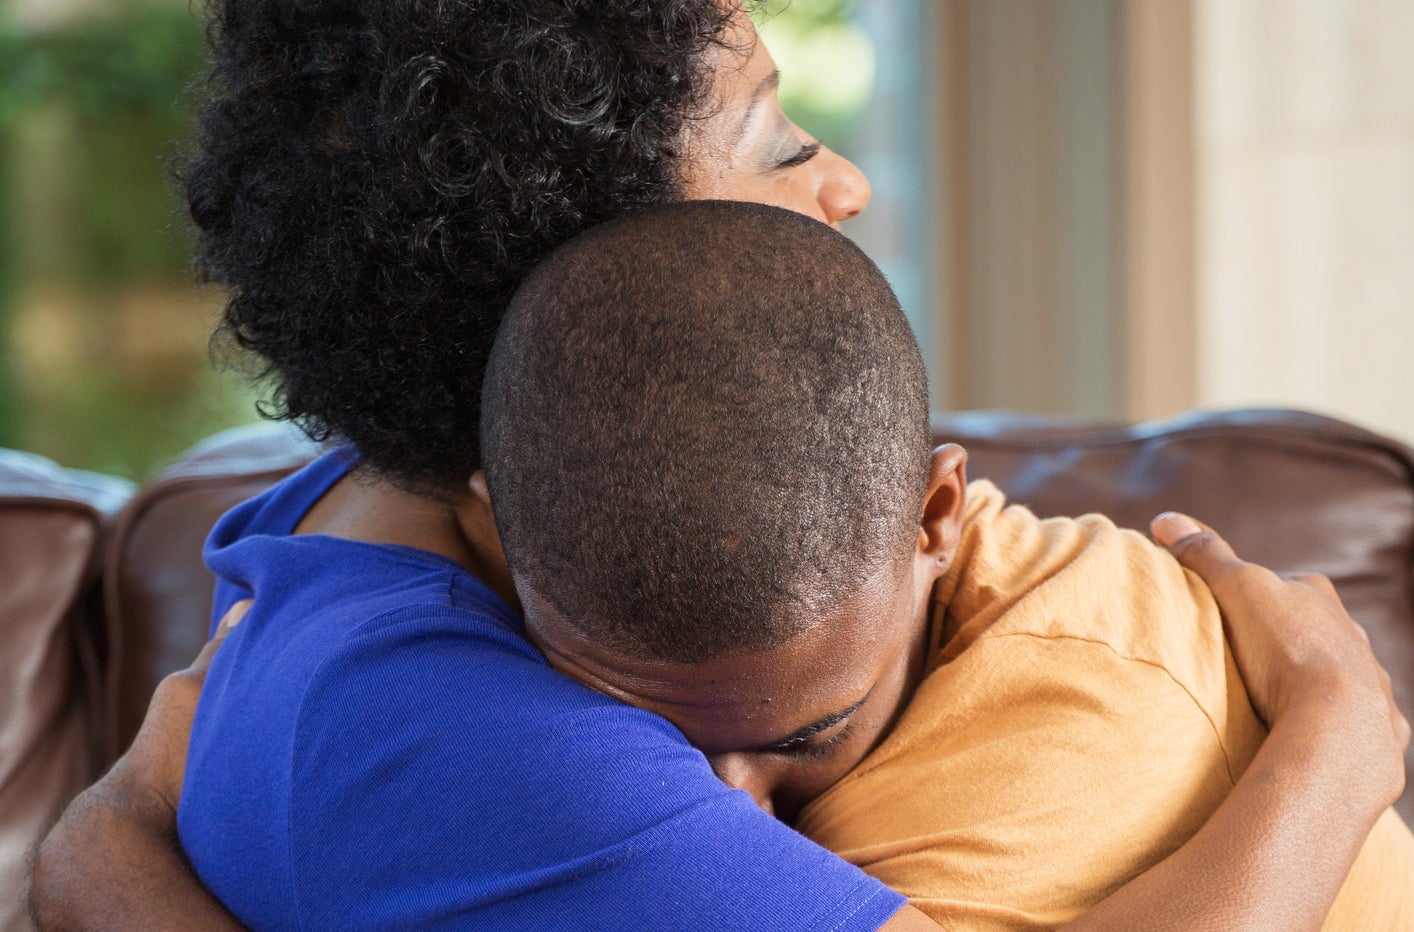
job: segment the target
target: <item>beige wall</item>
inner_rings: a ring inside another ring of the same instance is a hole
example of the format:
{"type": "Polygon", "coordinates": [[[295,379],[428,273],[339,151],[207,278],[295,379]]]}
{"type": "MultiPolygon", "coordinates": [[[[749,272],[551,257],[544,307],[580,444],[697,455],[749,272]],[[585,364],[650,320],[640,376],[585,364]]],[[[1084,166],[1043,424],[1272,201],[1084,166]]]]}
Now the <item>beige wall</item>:
{"type": "Polygon", "coordinates": [[[945,404],[1152,418],[1197,406],[1287,405],[1327,412],[1414,442],[1414,3],[1414,0],[951,0],[940,7],[937,53],[942,64],[934,105],[944,114],[938,161],[943,177],[939,357],[945,404]]]}
{"type": "Polygon", "coordinates": [[[1197,234],[1197,402],[1207,405],[1281,404],[1322,410],[1414,442],[1414,121],[1414,4],[1406,0],[1197,0],[1195,11],[1197,234]]]}

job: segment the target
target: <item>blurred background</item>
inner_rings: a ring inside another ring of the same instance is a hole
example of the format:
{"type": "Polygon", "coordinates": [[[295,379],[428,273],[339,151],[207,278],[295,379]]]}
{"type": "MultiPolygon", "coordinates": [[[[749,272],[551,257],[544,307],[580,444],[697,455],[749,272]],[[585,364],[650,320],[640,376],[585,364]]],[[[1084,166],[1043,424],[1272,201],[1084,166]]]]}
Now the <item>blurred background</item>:
{"type": "MultiPolygon", "coordinates": [[[[1280,405],[1320,410],[1414,442],[1414,399],[1408,361],[1414,349],[1414,127],[1414,2],[1394,0],[773,0],[760,15],[764,37],[782,67],[784,105],[797,121],[861,165],[874,183],[874,204],[849,230],[889,274],[913,320],[932,370],[937,407],[996,407],[1110,418],[1160,417],[1195,406],[1280,405]]],[[[205,342],[221,297],[191,285],[184,218],[167,180],[166,162],[180,150],[195,99],[187,88],[203,68],[201,25],[188,0],[0,0],[0,445],[39,452],[64,464],[138,478],[213,430],[254,419],[253,394],[210,365],[205,342]]]]}
{"type": "Polygon", "coordinates": [[[202,26],[184,0],[138,3],[61,0],[0,0],[0,445],[40,452],[62,464],[138,478],[209,431],[252,419],[252,400],[235,377],[218,375],[208,361],[205,341],[219,305],[219,295],[196,291],[188,268],[189,240],[166,167],[187,131],[193,107],[186,90],[204,66],[202,26]]]}

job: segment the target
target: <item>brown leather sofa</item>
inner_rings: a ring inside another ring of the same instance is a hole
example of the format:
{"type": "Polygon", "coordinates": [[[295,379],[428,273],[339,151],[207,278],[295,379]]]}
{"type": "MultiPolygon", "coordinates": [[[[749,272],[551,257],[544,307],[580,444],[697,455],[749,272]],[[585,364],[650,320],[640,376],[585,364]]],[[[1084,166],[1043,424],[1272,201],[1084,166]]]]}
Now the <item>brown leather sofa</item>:
{"type": "MultiPolygon", "coordinates": [[[[66,470],[27,454],[0,451],[0,620],[4,633],[0,685],[0,929],[23,928],[21,896],[24,852],[72,794],[86,784],[130,741],[158,677],[188,662],[206,638],[212,580],[200,561],[201,541],[220,513],[308,461],[316,448],[286,428],[266,425],[216,435],[136,490],[122,481],[66,470]]],[[[1353,615],[1366,626],[1406,711],[1414,710],[1414,451],[1395,441],[1332,419],[1293,411],[1249,410],[1188,415],[1160,422],[1120,426],[988,411],[936,416],[934,436],[969,448],[971,477],[987,476],[1042,515],[1102,511],[1126,526],[1141,528],[1164,507],[1187,511],[1219,528],[1241,555],[1280,570],[1322,572],[1332,579],[1353,615]]],[[[1406,818],[1414,821],[1413,788],[1399,804],[1406,818]]]]}

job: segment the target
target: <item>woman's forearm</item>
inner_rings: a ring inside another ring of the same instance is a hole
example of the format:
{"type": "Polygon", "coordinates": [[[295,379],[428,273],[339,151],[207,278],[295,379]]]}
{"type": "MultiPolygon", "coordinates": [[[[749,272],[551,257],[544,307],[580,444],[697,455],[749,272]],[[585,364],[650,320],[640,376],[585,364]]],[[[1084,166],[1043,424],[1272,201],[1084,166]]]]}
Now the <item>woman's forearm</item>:
{"type": "Polygon", "coordinates": [[[1065,928],[1069,930],[1127,929],[1168,930],[1271,930],[1277,932],[1320,928],[1370,829],[1394,797],[1370,788],[1388,785],[1388,779],[1373,779],[1363,763],[1365,752],[1351,732],[1338,701],[1332,700],[1290,708],[1276,724],[1247,771],[1208,822],[1182,848],[1065,928]]]}
{"type": "Polygon", "coordinates": [[[1165,513],[1150,526],[1156,539],[1208,584],[1223,611],[1227,633],[1254,707],[1270,725],[1270,734],[1228,797],[1199,831],[1175,853],[1110,896],[1067,929],[1295,930],[1320,928],[1372,826],[1403,790],[1403,755],[1410,738],[1409,723],[1394,705],[1388,677],[1372,655],[1367,638],[1345,611],[1329,581],[1318,577],[1283,578],[1239,559],[1215,532],[1183,515],[1165,513]]]}

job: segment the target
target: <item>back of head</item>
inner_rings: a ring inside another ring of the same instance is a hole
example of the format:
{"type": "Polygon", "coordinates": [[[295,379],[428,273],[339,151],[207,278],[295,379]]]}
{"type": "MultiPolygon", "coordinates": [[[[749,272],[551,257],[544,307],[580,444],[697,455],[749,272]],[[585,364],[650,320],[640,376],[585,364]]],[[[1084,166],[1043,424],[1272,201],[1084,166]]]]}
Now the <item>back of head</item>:
{"type": "Polygon", "coordinates": [[[559,249],[525,281],[502,324],[483,386],[482,445],[497,525],[519,586],[527,584],[586,635],[627,654],[685,662],[781,644],[912,548],[922,507],[929,457],[926,373],[909,325],[882,274],[856,246],[823,224],[784,210],[760,205],[697,201],[656,208],[596,228],[559,249]]]}

